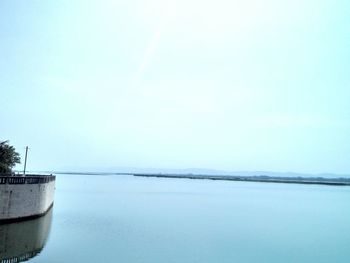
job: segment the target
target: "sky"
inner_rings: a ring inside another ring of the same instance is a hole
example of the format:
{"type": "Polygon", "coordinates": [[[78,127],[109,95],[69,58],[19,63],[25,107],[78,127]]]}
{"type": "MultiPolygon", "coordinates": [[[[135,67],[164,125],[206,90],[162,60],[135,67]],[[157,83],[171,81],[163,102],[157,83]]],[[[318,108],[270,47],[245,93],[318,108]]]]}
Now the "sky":
{"type": "Polygon", "coordinates": [[[25,146],[29,145],[28,170],[111,169],[116,167],[161,168],[202,168],[237,171],[260,170],[314,173],[328,172],[350,174],[350,2],[338,0],[217,0],[213,1],[185,0],[72,1],[4,0],[0,2],[0,140],[9,140],[23,157],[25,146]]]}

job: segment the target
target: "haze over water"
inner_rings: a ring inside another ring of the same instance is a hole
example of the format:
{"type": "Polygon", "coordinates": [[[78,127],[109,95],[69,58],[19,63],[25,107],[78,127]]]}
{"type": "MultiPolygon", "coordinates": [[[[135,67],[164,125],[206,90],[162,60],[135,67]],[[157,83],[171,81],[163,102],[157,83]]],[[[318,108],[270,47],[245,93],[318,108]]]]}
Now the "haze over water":
{"type": "Polygon", "coordinates": [[[147,178],[127,176],[59,175],[57,179],[56,194],[51,232],[46,246],[39,256],[33,258],[30,262],[128,262],[132,263],[153,262],[202,262],[206,263],[233,262],[348,262],[350,257],[350,211],[348,201],[350,197],[350,188],[309,185],[275,184],[178,179],[147,178]]]}

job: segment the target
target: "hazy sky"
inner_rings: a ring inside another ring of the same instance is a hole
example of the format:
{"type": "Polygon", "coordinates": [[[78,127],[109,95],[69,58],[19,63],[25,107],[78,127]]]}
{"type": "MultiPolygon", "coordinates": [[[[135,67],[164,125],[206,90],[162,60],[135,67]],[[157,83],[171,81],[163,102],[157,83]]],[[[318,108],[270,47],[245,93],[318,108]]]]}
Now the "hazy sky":
{"type": "Polygon", "coordinates": [[[229,170],[257,170],[350,173],[350,2],[335,0],[225,0],[205,1],[201,0],[55,1],[25,1],[3,0],[0,4],[0,140],[9,139],[22,154],[26,145],[30,147],[28,166],[31,170],[109,167],[199,168],[209,168],[229,170]]]}

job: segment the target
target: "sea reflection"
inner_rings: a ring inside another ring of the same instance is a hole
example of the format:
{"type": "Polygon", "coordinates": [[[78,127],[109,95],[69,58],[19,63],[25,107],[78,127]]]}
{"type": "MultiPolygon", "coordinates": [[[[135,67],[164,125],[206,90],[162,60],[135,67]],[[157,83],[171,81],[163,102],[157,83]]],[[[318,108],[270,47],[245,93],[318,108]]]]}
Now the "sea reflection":
{"type": "Polygon", "coordinates": [[[44,247],[50,231],[52,219],[52,207],[46,215],[36,219],[15,223],[4,224],[0,224],[0,263],[22,262],[34,257],[41,252],[44,247]]]}

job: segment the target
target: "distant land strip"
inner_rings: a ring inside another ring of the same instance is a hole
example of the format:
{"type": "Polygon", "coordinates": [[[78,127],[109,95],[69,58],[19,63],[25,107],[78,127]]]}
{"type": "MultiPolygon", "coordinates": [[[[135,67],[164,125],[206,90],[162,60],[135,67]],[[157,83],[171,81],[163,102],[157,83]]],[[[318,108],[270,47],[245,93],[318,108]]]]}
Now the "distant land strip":
{"type": "Polygon", "coordinates": [[[52,172],[56,174],[97,175],[107,176],[110,175],[129,175],[141,177],[151,177],[179,179],[200,179],[209,180],[232,181],[252,182],[275,183],[307,184],[321,185],[338,186],[350,186],[350,178],[339,177],[335,178],[319,177],[300,177],[302,176],[294,177],[271,176],[263,175],[246,176],[232,175],[217,175],[195,174],[190,173],[188,174],[162,173],[144,173],[122,172],[58,172],[52,172]]]}
{"type": "Polygon", "coordinates": [[[133,176],[149,177],[168,178],[191,179],[221,180],[224,181],[236,181],[253,182],[276,183],[282,183],[305,184],[327,185],[336,186],[350,186],[350,179],[344,178],[325,178],[319,177],[315,178],[309,177],[283,177],[259,176],[240,176],[218,175],[205,175],[183,174],[159,174],[137,173],[132,173],[133,176]]]}

